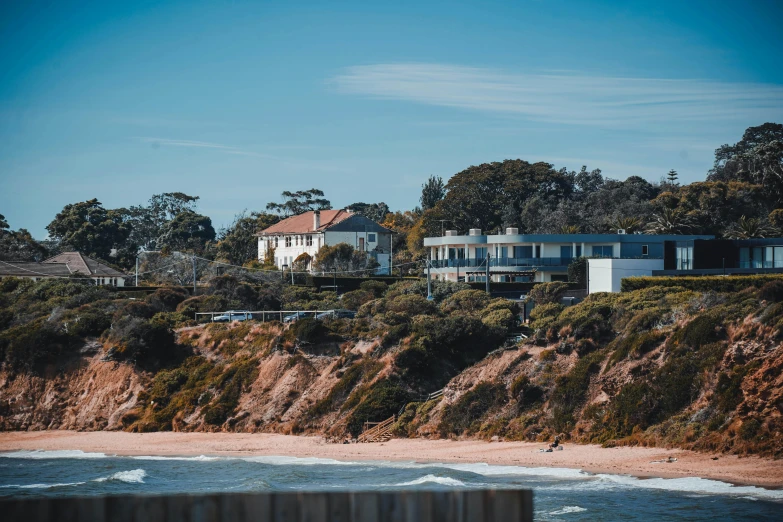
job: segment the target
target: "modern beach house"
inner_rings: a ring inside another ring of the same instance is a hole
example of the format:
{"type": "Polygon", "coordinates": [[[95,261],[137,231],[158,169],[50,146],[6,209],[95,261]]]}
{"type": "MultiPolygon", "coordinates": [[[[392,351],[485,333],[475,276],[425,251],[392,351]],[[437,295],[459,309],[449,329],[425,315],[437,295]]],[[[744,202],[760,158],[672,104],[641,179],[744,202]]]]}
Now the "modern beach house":
{"type": "Polygon", "coordinates": [[[662,235],[626,234],[621,231],[614,234],[519,234],[518,228],[508,228],[501,234],[484,234],[480,229],[471,229],[467,235],[460,235],[457,231],[449,230],[441,237],[429,237],[424,239],[424,245],[429,248],[432,278],[455,281],[485,281],[488,263],[491,282],[539,282],[566,281],[568,266],[574,258],[584,257],[602,259],[625,260],[627,270],[636,269],[646,272],[659,265],[662,270],[666,241],[689,241],[715,239],[709,235],[662,235]]]}

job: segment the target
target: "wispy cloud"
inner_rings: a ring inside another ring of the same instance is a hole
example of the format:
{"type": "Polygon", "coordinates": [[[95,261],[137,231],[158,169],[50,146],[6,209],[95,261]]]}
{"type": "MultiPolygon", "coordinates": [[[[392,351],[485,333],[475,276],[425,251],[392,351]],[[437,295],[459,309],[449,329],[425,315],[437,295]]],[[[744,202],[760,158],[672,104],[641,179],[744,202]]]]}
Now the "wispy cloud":
{"type": "Polygon", "coordinates": [[[783,114],[783,86],[778,85],[673,79],[596,76],[565,72],[548,72],[544,74],[513,73],[490,69],[438,64],[422,64],[400,63],[350,67],[330,80],[341,93],[411,101],[433,105],[453,107],[517,116],[543,122],[620,127],[671,122],[700,122],[721,120],[748,120],[765,121],[783,114]]]}
{"type": "Polygon", "coordinates": [[[248,156],[261,158],[278,159],[271,155],[245,150],[232,146],[216,143],[191,140],[169,139],[150,137],[138,137],[137,139],[146,143],[150,143],[152,147],[157,148],[165,146],[192,148],[210,149],[233,155],[248,156]]]}
{"type": "MultiPolygon", "coordinates": [[[[275,155],[241,149],[237,147],[219,143],[191,140],[173,139],[150,137],[136,137],[135,139],[145,143],[149,143],[152,147],[157,148],[165,146],[177,147],[206,149],[232,155],[247,156],[266,159],[281,165],[297,168],[305,168],[313,170],[332,172],[345,172],[341,166],[331,164],[325,161],[312,159],[296,158],[275,155]]],[[[306,145],[300,148],[308,148],[306,145]]]]}

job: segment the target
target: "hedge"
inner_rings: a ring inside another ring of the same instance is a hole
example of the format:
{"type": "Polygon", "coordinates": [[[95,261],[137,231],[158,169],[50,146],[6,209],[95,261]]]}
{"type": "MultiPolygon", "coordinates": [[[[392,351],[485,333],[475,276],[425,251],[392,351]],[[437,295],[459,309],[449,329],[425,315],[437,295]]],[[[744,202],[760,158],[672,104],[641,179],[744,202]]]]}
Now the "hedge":
{"type": "Polygon", "coordinates": [[[628,292],[653,287],[681,287],[689,290],[702,292],[711,291],[723,293],[736,292],[750,287],[759,288],[771,281],[783,281],[783,274],[771,274],[769,275],[756,275],[704,276],[636,277],[630,277],[622,279],[621,286],[621,292],[628,292]]]}

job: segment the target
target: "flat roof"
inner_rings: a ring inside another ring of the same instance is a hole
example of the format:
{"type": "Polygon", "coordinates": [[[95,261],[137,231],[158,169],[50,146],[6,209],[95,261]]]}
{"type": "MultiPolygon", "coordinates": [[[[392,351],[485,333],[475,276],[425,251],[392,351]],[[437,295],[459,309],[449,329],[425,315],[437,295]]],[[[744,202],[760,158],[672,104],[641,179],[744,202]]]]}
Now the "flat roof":
{"type": "Polygon", "coordinates": [[[424,246],[434,246],[454,244],[495,244],[518,243],[635,243],[656,242],[704,239],[709,240],[716,238],[712,235],[664,235],[642,234],[487,234],[479,235],[441,236],[424,238],[424,246]]]}

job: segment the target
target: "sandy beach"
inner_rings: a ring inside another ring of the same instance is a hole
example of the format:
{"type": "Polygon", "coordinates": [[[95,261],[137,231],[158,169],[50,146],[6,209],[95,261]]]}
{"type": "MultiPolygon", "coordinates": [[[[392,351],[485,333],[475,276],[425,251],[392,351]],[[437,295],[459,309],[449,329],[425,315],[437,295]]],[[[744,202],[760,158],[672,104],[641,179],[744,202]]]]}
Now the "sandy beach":
{"type": "Polygon", "coordinates": [[[532,443],[406,439],[394,439],[385,443],[363,444],[328,444],[322,438],[272,434],[163,432],[139,434],[120,432],[43,431],[39,432],[0,432],[0,451],[29,450],[78,450],[116,455],[245,456],[270,456],[317,457],[348,461],[356,460],[484,463],[515,466],[573,468],[592,473],[626,474],[638,477],[701,477],[733,483],[775,488],[783,487],[783,462],[762,458],[713,455],[673,449],[624,447],[611,449],[593,445],[566,444],[563,451],[544,453],[538,451],[545,445],[532,443]],[[677,458],[676,462],[655,462],[669,457],[677,458]]]}

